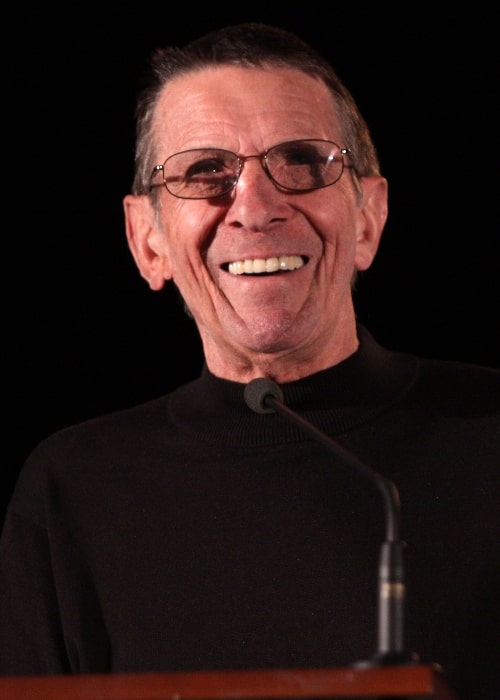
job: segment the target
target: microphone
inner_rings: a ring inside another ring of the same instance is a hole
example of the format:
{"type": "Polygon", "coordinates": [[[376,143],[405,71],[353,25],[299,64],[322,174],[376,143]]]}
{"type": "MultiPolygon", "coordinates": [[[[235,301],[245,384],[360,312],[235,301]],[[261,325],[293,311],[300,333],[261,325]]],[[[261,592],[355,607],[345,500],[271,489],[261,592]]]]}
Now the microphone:
{"type": "Polygon", "coordinates": [[[376,651],[371,659],[355,662],[354,666],[361,667],[402,664],[415,664],[419,662],[418,655],[413,652],[406,652],[404,646],[404,613],[405,591],[403,551],[405,544],[399,540],[399,523],[400,501],[397,489],[393,482],[374,470],[286,405],[281,387],[269,378],[264,377],[251,380],[244,388],[244,399],[248,407],[255,412],[261,414],[278,412],[324,446],[344,463],[372,482],[381,492],[384,503],[386,519],[385,539],[381,546],[378,573],[378,597],[377,640],[376,651]]]}

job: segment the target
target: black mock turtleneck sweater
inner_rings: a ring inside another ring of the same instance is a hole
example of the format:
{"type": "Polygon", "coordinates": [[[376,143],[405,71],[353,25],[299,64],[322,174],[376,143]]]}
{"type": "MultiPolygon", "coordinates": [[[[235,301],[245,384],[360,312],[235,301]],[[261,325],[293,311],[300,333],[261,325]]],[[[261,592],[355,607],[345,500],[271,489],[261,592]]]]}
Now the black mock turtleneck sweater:
{"type": "MultiPolygon", "coordinates": [[[[378,559],[385,532],[385,510],[379,489],[278,414],[257,414],[247,407],[243,395],[245,385],[216,378],[205,368],[199,378],[159,399],[59,431],[38,445],[23,467],[6,518],[1,545],[0,674],[195,670],[343,666],[372,656],[376,647],[378,559]]],[[[499,474],[500,468],[499,371],[456,363],[427,360],[382,349],[362,326],[358,352],[336,366],[282,386],[285,403],[397,486],[401,501],[400,537],[405,541],[406,595],[405,636],[407,649],[443,666],[445,677],[463,700],[493,700],[499,696],[499,474]]]]}

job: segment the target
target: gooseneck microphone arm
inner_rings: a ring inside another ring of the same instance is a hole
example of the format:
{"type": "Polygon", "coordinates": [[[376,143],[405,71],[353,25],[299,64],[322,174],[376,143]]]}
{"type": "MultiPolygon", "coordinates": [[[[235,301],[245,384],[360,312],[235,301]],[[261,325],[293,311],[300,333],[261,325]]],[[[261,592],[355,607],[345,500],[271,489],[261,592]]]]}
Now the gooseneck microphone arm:
{"type": "Polygon", "coordinates": [[[372,659],[356,664],[364,666],[415,663],[418,657],[413,653],[406,652],[404,648],[404,607],[405,591],[403,557],[404,544],[399,539],[399,522],[400,500],[398,491],[394,483],[374,470],[298,414],[286,406],[281,388],[273,381],[267,378],[257,378],[247,384],[244,391],[245,403],[256,413],[279,413],[292,422],[315,440],[324,446],[344,463],[371,481],[381,492],[384,501],[386,529],[385,540],[382,544],[379,563],[378,592],[378,624],[376,653],[372,659]]]}

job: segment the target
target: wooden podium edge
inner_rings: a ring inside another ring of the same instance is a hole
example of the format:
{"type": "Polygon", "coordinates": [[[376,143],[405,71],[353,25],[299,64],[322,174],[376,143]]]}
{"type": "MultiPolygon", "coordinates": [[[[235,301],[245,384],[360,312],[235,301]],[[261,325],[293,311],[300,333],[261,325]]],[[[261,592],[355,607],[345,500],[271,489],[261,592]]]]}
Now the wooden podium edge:
{"type": "Polygon", "coordinates": [[[173,672],[157,672],[34,676],[0,676],[0,700],[199,700],[305,698],[381,698],[433,698],[437,700],[458,700],[441,677],[438,665],[430,664],[359,668],[354,667],[314,669],[306,668],[288,669],[173,672]]]}

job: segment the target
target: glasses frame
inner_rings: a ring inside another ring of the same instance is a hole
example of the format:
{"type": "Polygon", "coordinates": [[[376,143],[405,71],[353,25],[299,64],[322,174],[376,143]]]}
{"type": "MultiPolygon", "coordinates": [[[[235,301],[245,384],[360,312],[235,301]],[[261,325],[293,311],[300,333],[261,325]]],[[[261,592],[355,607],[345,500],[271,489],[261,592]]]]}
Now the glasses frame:
{"type": "Polygon", "coordinates": [[[329,139],[297,139],[276,144],[259,154],[241,155],[227,149],[213,147],[189,149],[172,154],[166,158],[164,162],[155,166],[151,172],[150,181],[159,172],[163,173],[162,183],[150,183],[149,190],[164,186],[168,193],[177,198],[191,200],[211,200],[225,196],[235,188],[237,184],[246,161],[252,159],[258,159],[267,177],[281,190],[293,193],[303,193],[331,186],[340,180],[345,169],[355,169],[355,165],[345,163],[344,156],[350,156],[352,151],[349,147],[342,147],[329,139]],[[333,181],[322,185],[305,188],[293,188],[285,186],[276,181],[269,170],[267,161],[269,153],[277,148],[303,142],[318,142],[331,144],[339,150],[341,167],[338,177],[333,181]],[[211,150],[228,153],[237,158],[238,168],[233,181],[226,189],[216,195],[194,196],[187,196],[175,193],[170,190],[164,174],[167,161],[176,156],[203,150],[211,150]]]}

